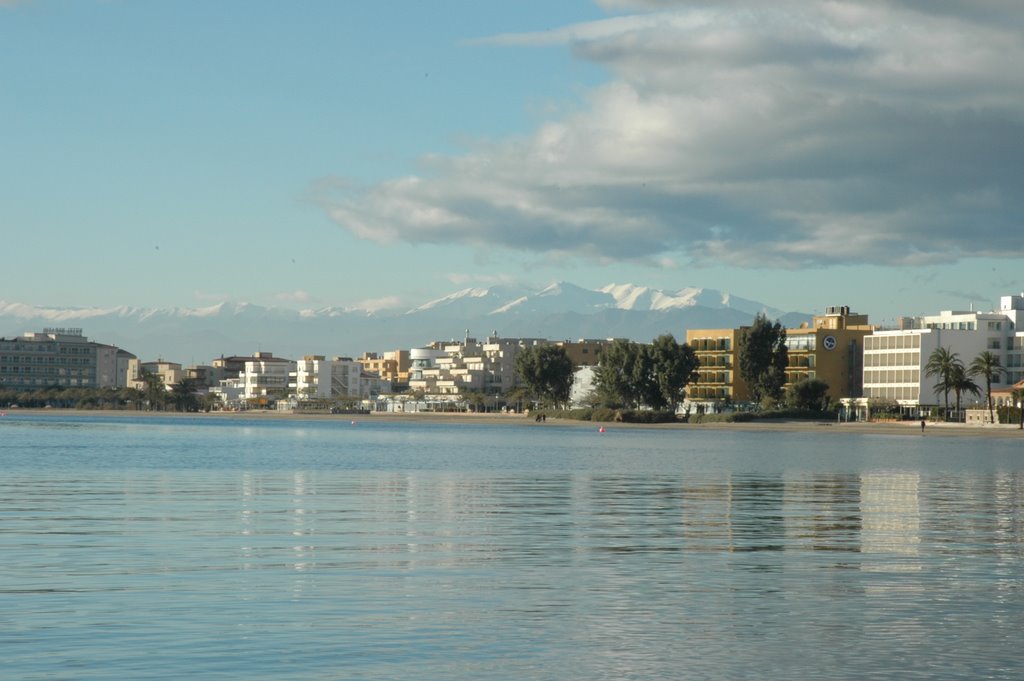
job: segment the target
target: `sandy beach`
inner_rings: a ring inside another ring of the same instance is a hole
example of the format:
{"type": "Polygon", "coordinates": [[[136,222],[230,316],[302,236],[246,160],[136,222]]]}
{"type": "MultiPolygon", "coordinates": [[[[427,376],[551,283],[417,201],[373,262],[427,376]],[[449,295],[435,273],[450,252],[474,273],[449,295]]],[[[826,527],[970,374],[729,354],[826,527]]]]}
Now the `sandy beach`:
{"type": "Polygon", "coordinates": [[[986,425],[980,426],[952,423],[928,422],[923,433],[919,422],[849,422],[786,420],[767,420],[742,423],[678,423],[658,424],[604,423],[562,419],[552,416],[539,423],[531,416],[518,414],[430,413],[314,414],[254,410],[239,412],[188,413],[117,410],[34,409],[14,408],[3,410],[8,415],[15,416],[19,414],[59,418],[63,416],[116,418],[135,418],[153,416],[180,418],[357,422],[423,422],[501,425],[527,425],[533,427],[565,427],[595,429],[604,427],[607,431],[625,429],[720,430],[766,432],[801,432],[826,434],[845,433],[894,436],[985,438],[1024,439],[1024,432],[1015,424],[986,425]]]}

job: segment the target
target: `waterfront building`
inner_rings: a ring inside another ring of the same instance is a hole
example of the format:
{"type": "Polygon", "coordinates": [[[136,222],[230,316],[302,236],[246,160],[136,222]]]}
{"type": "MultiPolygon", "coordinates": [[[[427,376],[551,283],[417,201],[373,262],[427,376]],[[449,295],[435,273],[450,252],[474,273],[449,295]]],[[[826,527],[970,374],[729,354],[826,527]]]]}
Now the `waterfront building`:
{"type": "Polygon", "coordinates": [[[409,388],[426,394],[463,395],[473,392],[488,394],[503,394],[520,384],[514,369],[516,355],[524,348],[548,344],[546,339],[512,338],[501,338],[495,333],[480,342],[467,334],[463,341],[435,342],[430,347],[410,350],[411,362],[409,388]]]}
{"type": "Polygon", "coordinates": [[[252,356],[239,356],[235,355],[226,357],[224,356],[212,360],[211,365],[213,368],[213,378],[218,381],[224,379],[239,377],[244,372],[246,362],[257,359],[262,355],[270,355],[273,353],[257,353],[252,356]]]}
{"type": "MultiPolygon", "coordinates": [[[[162,359],[150,362],[143,362],[140,366],[141,372],[145,372],[157,376],[168,390],[185,378],[186,374],[180,363],[166,361],[162,359]]],[[[139,389],[145,389],[145,384],[141,379],[135,381],[135,387],[139,389]]]]}
{"type": "Polygon", "coordinates": [[[211,365],[190,365],[184,369],[184,375],[186,379],[193,381],[196,385],[208,387],[216,385],[222,376],[220,371],[211,365]]]}
{"type": "Polygon", "coordinates": [[[270,352],[258,352],[252,358],[248,358],[239,377],[242,388],[242,400],[263,400],[269,397],[280,397],[287,394],[289,386],[290,376],[296,369],[296,362],[284,358],[274,357],[270,352]]]}
{"type": "Polygon", "coordinates": [[[481,341],[469,336],[460,341],[436,342],[425,348],[410,350],[409,388],[426,394],[449,395],[464,395],[468,393],[481,393],[489,395],[505,394],[522,384],[515,370],[515,360],[519,353],[527,348],[551,345],[563,348],[575,367],[597,364],[601,350],[613,341],[588,339],[553,341],[537,338],[502,338],[495,332],[481,341]]]}
{"type": "Polygon", "coordinates": [[[0,338],[0,389],[25,390],[40,390],[53,387],[64,388],[118,388],[127,386],[135,355],[114,346],[89,341],[79,328],[48,328],[39,333],[30,332],[14,338],[0,338]]]}
{"type": "Polygon", "coordinates": [[[438,361],[446,354],[443,349],[437,347],[411,348],[410,355],[409,386],[411,390],[427,393],[434,392],[430,389],[435,386],[440,375],[440,371],[438,367],[438,361]]]}
{"type": "Polygon", "coordinates": [[[828,396],[835,400],[845,397],[859,397],[862,393],[864,338],[875,330],[868,322],[868,316],[851,312],[848,306],[827,307],[825,314],[813,316],[811,324],[786,330],[787,338],[788,364],[786,372],[786,387],[804,380],[817,379],[829,384],[828,396]]]}
{"type": "Polygon", "coordinates": [[[740,376],[738,347],[741,336],[749,327],[744,326],[734,329],[689,329],[686,334],[686,342],[693,350],[700,364],[698,371],[698,380],[687,388],[687,401],[693,403],[702,404],[746,402],[750,400],[750,391],[740,376]]]}
{"type": "MultiPolygon", "coordinates": [[[[955,354],[966,367],[981,353],[987,351],[997,356],[1007,372],[992,385],[993,393],[1006,389],[1023,379],[1024,331],[1020,331],[1020,323],[1024,321],[1024,294],[1001,297],[1000,310],[989,312],[944,310],[940,314],[900,319],[900,329],[877,331],[865,338],[864,369],[864,398],[894,401],[907,410],[944,405],[945,398],[942,390],[936,390],[940,376],[927,376],[926,367],[933,352],[941,347],[955,354]]],[[[986,400],[984,394],[978,401],[986,400]]]]}
{"type": "Polygon", "coordinates": [[[386,380],[398,389],[408,386],[411,363],[410,350],[396,350],[382,353],[366,352],[357,360],[366,372],[377,375],[382,379],[386,380]]]}
{"type": "MultiPolygon", "coordinates": [[[[786,331],[786,343],[789,359],[786,371],[786,387],[803,380],[820,379],[829,385],[828,395],[834,399],[861,394],[863,339],[875,329],[868,322],[868,316],[851,312],[848,306],[827,307],[825,314],[814,316],[811,322],[786,331]]],[[[707,405],[750,401],[750,391],[739,372],[739,356],[743,335],[751,327],[743,326],[733,329],[693,329],[687,331],[686,342],[694,351],[699,361],[698,380],[687,389],[689,402],[707,405]]]]}
{"type": "Polygon", "coordinates": [[[999,388],[993,387],[992,396],[994,406],[999,407],[1005,406],[1016,407],[1024,406],[1020,400],[1014,397],[1024,390],[1024,380],[1020,380],[1010,385],[999,388]]]}
{"type": "Polygon", "coordinates": [[[241,409],[244,405],[244,398],[245,388],[241,378],[234,377],[220,380],[216,386],[210,387],[209,393],[219,399],[223,407],[227,409],[234,410],[241,409]]]}
{"type": "Polygon", "coordinates": [[[291,373],[289,385],[290,392],[302,400],[330,399],[347,397],[369,399],[391,390],[391,383],[377,374],[365,371],[361,363],[347,357],[335,357],[329,361],[323,355],[310,355],[295,364],[295,370],[291,373]]]}

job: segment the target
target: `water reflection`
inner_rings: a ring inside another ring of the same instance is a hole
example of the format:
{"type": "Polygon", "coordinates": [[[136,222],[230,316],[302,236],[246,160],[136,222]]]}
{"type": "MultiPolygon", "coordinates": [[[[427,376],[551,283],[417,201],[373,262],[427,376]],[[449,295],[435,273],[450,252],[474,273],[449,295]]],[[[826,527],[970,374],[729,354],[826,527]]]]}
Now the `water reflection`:
{"type": "MultiPolygon", "coordinates": [[[[4,555],[0,647],[15,678],[173,678],[204,671],[229,678],[608,679],[691,678],[1020,678],[1019,633],[1024,627],[1024,472],[1015,469],[947,470],[692,465],[678,454],[656,470],[634,473],[626,466],[547,470],[396,469],[380,470],[254,465],[246,469],[132,468],[33,471],[24,465],[0,479],[0,549],[4,555]]],[[[322,434],[312,431],[288,441],[315,442],[322,434]]]]}
{"type": "Polygon", "coordinates": [[[916,473],[893,473],[866,474],[861,476],[861,510],[862,516],[861,551],[866,554],[876,554],[884,559],[864,563],[862,569],[888,572],[921,570],[921,564],[918,559],[921,540],[921,518],[919,493],[920,475],[916,473]]]}

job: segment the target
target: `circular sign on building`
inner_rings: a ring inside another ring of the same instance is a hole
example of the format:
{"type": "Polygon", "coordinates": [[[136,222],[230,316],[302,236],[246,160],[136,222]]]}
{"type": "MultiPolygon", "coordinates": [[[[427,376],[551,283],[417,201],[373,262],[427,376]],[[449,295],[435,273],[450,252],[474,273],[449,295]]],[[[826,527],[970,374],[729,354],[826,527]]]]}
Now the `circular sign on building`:
{"type": "Polygon", "coordinates": [[[834,350],[837,345],[837,339],[833,336],[829,335],[824,338],[822,343],[824,348],[829,351],[834,350]]]}

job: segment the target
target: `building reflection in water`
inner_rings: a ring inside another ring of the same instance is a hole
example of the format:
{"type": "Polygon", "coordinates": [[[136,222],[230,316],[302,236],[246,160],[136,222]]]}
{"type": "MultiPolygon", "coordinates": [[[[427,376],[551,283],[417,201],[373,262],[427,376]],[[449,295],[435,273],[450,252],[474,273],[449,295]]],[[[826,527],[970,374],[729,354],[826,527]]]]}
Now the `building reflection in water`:
{"type": "Polygon", "coordinates": [[[916,472],[880,472],[861,474],[861,552],[865,555],[860,568],[865,571],[888,572],[912,572],[921,570],[921,529],[920,474],[916,472]]]}

